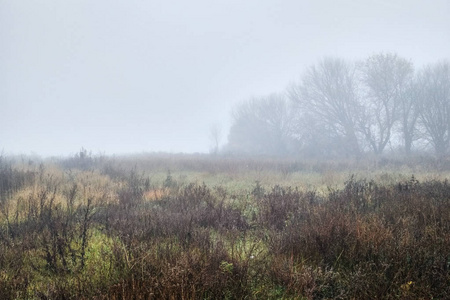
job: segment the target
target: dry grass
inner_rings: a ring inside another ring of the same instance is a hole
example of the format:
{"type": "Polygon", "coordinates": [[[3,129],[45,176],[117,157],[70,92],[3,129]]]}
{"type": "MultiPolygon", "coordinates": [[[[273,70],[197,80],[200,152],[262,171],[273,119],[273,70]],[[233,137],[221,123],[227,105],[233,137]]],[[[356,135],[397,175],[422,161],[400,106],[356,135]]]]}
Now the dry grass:
{"type": "Polygon", "coordinates": [[[158,160],[128,159],[121,161],[69,161],[71,169],[55,165],[32,168],[1,163],[2,200],[0,204],[0,299],[281,299],[447,299],[450,295],[450,184],[443,178],[445,170],[431,174],[429,166],[416,167],[427,171],[415,177],[380,169],[365,178],[363,168],[354,169],[356,176],[349,176],[350,162],[313,164],[266,160],[259,165],[253,160],[242,166],[243,161],[191,158],[186,161],[176,157],[169,163],[174,171],[168,172],[158,160]],[[149,175],[147,168],[161,168],[149,175]],[[192,183],[188,174],[195,174],[192,183]],[[309,173],[299,168],[314,170],[309,173]],[[209,179],[204,184],[199,178],[209,179]]]}

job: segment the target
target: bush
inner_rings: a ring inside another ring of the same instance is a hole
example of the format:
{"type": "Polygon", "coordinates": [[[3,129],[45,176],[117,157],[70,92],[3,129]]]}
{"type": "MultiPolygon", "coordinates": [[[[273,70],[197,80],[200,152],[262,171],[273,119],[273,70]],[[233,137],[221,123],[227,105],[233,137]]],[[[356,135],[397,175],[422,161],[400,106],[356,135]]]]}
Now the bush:
{"type": "Polygon", "coordinates": [[[0,177],[3,183],[0,222],[0,299],[52,298],[103,299],[135,298],[152,299],[243,299],[353,299],[379,299],[448,298],[450,275],[450,183],[436,180],[421,182],[415,179],[381,182],[350,177],[341,188],[329,188],[326,192],[308,191],[277,185],[271,188],[258,183],[239,194],[231,194],[221,186],[211,187],[204,183],[175,184],[170,174],[159,185],[151,186],[149,178],[135,168],[108,170],[110,177],[92,170],[49,174],[43,166],[37,174],[17,169],[3,161],[0,165],[0,177]],[[157,197],[146,197],[154,189],[168,191],[157,197]]]}

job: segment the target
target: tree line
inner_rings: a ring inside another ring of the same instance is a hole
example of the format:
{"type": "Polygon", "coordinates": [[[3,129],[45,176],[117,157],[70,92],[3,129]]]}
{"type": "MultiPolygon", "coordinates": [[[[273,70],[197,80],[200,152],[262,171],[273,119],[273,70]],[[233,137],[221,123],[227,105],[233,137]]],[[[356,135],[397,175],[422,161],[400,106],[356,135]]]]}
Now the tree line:
{"type": "Polygon", "coordinates": [[[450,146],[450,62],[443,60],[416,69],[412,62],[393,53],[379,53],[360,61],[353,62],[339,58],[326,58],[306,69],[299,81],[291,85],[282,93],[276,93],[263,97],[255,97],[239,104],[232,112],[232,124],[224,151],[234,153],[276,155],[301,154],[306,156],[345,157],[356,157],[366,153],[380,154],[391,151],[401,152],[407,154],[420,151],[433,151],[440,156],[448,153],[450,146]]]}

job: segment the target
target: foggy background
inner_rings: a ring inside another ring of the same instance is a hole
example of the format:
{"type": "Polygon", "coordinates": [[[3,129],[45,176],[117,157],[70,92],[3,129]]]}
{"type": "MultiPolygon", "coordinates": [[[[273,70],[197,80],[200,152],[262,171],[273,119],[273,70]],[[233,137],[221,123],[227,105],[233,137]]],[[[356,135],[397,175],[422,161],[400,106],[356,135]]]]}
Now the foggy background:
{"type": "Polygon", "coordinates": [[[341,1],[255,0],[133,1],[77,0],[55,1],[26,1],[0,0],[0,150],[7,154],[63,155],[73,153],[83,147],[95,153],[118,154],[148,151],[191,152],[208,152],[211,143],[209,136],[211,126],[220,126],[222,134],[221,142],[225,144],[230,124],[231,111],[235,104],[251,97],[284,91],[288,85],[298,79],[305,68],[326,56],[360,59],[377,52],[395,52],[419,65],[450,57],[450,0],[417,1],[341,1]]]}

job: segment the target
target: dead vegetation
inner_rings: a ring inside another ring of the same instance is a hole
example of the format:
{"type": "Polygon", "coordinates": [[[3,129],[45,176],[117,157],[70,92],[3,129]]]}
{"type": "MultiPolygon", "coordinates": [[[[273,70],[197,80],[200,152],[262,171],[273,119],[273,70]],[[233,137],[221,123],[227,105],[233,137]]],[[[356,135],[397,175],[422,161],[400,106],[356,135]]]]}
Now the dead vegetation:
{"type": "Polygon", "coordinates": [[[48,172],[43,165],[35,171],[25,171],[2,159],[0,173],[2,196],[0,222],[0,299],[280,299],[444,299],[450,297],[450,184],[445,180],[419,181],[415,178],[385,183],[351,177],[340,187],[330,187],[327,193],[276,185],[268,187],[255,182],[252,191],[235,194],[218,185],[212,186],[200,183],[181,184],[170,172],[160,184],[153,184],[149,177],[134,168],[123,170],[110,165],[108,169],[93,165],[77,169],[61,168],[62,172],[48,172]]]}

